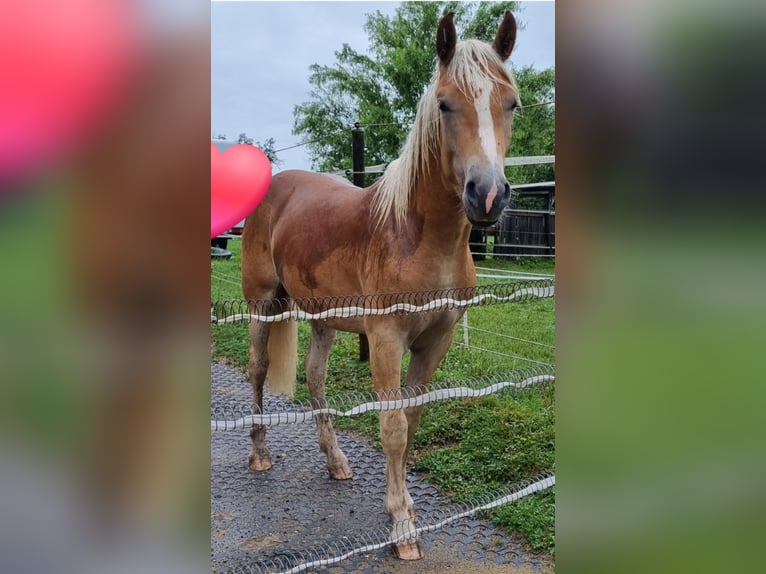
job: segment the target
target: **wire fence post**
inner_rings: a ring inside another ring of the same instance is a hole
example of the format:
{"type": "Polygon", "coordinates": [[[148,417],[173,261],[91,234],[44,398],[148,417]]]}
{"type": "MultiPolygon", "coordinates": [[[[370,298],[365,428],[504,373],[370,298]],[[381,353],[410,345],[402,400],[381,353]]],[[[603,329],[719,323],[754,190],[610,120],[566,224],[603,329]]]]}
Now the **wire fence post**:
{"type": "Polygon", "coordinates": [[[364,131],[357,122],[352,130],[352,160],[353,184],[359,187],[365,187],[364,160],[364,131]]]}
{"type": "Polygon", "coordinates": [[[463,342],[466,348],[469,348],[469,344],[468,321],[468,313],[467,309],[463,316],[462,322],[463,328],[463,342]]]}
{"type": "MultiPolygon", "coordinates": [[[[364,142],[364,131],[357,122],[352,130],[352,162],[353,184],[361,188],[365,187],[364,142]]],[[[359,360],[365,362],[369,360],[369,345],[367,337],[363,334],[359,334],[359,360]]]]}

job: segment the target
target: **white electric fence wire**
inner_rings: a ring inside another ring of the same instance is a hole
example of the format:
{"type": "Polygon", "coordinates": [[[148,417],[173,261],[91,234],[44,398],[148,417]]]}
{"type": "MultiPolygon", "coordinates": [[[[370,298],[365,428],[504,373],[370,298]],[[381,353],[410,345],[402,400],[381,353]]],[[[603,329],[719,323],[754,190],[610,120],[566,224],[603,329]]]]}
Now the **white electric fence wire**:
{"type": "Polygon", "coordinates": [[[452,515],[434,524],[429,524],[408,530],[406,522],[402,525],[395,525],[394,532],[400,531],[404,533],[397,536],[391,536],[388,540],[364,545],[353,549],[337,556],[302,563],[281,571],[277,574],[295,574],[319,567],[331,566],[356,555],[377,550],[393,544],[404,542],[411,542],[424,533],[440,529],[450,523],[475,514],[479,512],[488,510],[517,501],[532,494],[552,488],[555,484],[555,474],[537,481],[519,490],[486,503],[452,515]]]}
{"type": "Polygon", "coordinates": [[[519,360],[531,363],[548,366],[552,364],[550,363],[527,358],[519,355],[508,354],[493,350],[479,347],[474,344],[467,346],[462,343],[457,343],[457,347],[463,347],[472,351],[478,351],[492,354],[512,359],[519,360]]]}
{"type": "Polygon", "coordinates": [[[491,268],[480,266],[475,266],[475,270],[489,271],[502,273],[506,273],[513,278],[524,279],[524,280],[545,279],[549,280],[554,279],[555,276],[551,274],[536,273],[532,272],[509,271],[507,272],[501,269],[491,268]]]}
{"type": "MultiPolygon", "coordinates": [[[[472,250],[471,255],[480,256],[490,259],[503,260],[509,257],[540,258],[548,257],[549,258],[555,258],[555,254],[527,253],[499,254],[501,253],[473,252],[472,250]]],[[[525,245],[521,245],[517,247],[528,247],[525,245]]]]}
{"type": "MultiPolygon", "coordinates": [[[[540,156],[506,157],[504,160],[504,166],[519,166],[545,164],[555,164],[555,155],[542,155],[540,156]]],[[[383,173],[389,164],[385,163],[372,166],[365,166],[364,173],[371,174],[383,173]]],[[[329,173],[337,175],[346,175],[354,172],[347,170],[337,170],[329,173]]]]}
{"type": "Polygon", "coordinates": [[[291,424],[309,422],[321,415],[341,416],[346,417],[356,416],[367,412],[396,410],[423,405],[433,402],[458,398],[478,398],[497,393],[506,388],[522,389],[535,384],[555,380],[555,375],[537,375],[525,379],[519,382],[503,381],[478,389],[474,389],[467,386],[438,389],[419,395],[400,399],[365,402],[347,410],[342,410],[330,407],[302,411],[247,415],[233,420],[211,420],[211,430],[215,431],[222,430],[226,431],[249,428],[253,425],[273,426],[280,424],[291,424]]]}
{"type": "Polygon", "coordinates": [[[499,269],[480,267],[475,267],[477,273],[477,277],[492,278],[496,278],[508,280],[539,281],[550,281],[554,279],[555,275],[545,274],[528,274],[524,272],[506,271],[499,269]]]}
{"type": "Polygon", "coordinates": [[[417,313],[438,311],[444,309],[466,308],[487,301],[508,302],[528,296],[543,298],[554,297],[554,285],[544,287],[527,287],[517,290],[505,297],[490,293],[478,295],[466,300],[444,297],[434,300],[422,305],[416,305],[408,303],[398,303],[384,308],[374,309],[356,306],[333,308],[316,313],[309,313],[297,308],[274,315],[265,315],[245,313],[234,314],[215,321],[219,324],[231,323],[249,320],[268,322],[277,322],[291,320],[324,320],[334,318],[351,318],[371,316],[380,316],[404,313],[417,313]]]}
{"type": "MultiPolygon", "coordinates": [[[[528,272],[510,271],[505,271],[501,269],[475,266],[476,271],[487,271],[494,274],[477,274],[477,277],[490,278],[494,278],[510,280],[539,281],[552,280],[556,277],[551,274],[544,274],[528,272]]],[[[229,283],[240,285],[241,281],[236,277],[225,275],[215,270],[210,273],[216,278],[229,283]]]]}
{"type": "Polygon", "coordinates": [[[222,275],[213,271],[211,273],[212,277],[216,279],[221,281],[239,286],[241,286],[241,281],[237,280],[228,276],[222,275]]]}
{"type": "MultiPolygon", "coordinates": [[[[459,327],[469,331],[474,331],[488,334],[497,337],[522,342],[526,344],[534,345],[552,349],[556,346],[548,344],[507,335],[468,325],[467,321],[463,321],[462,323],[458,323],[459,327]]],[[[465,345],[468,346],[468,344],[464,340],[465,345]]],[[[465,319],[467,317],[467,313],[464,316],[465,319]]]]}
{"type": "MultiPolygon", "coordinates": [[[[519,279],[519,277],[505,275],[487,274],[477,273],[476,276],[477,278],[490,279],[501,279],[506,280],[515,279],[519,279]]],[[[526,280],[540,280],[537,278],[523,278],[526,280]]]]}

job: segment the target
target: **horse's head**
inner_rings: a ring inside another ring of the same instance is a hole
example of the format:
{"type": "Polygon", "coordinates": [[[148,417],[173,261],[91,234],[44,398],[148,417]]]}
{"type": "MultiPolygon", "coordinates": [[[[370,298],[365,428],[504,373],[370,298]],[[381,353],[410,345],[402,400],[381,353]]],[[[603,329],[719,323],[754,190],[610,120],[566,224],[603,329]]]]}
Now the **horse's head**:
{"type": "Polygon", "coordinates": [[[438,106],[441,137],[441,167],[445,179],[461,198],[468,219],[472,224],[490,225],[496,222],[504,208],[510,203],[511,190],[504,174],[504,158],[510,144],[513,112],[520,103],[519,93],[511,76],[504,64],[513,49],[516,33],[516,23],[512,13],[506,12],[491,48],[475,39],[458,43],[452,12],[445,15],[440,22],[437,33],[437,52],[439,60],[439,72],[433,95],[438,106]]]}

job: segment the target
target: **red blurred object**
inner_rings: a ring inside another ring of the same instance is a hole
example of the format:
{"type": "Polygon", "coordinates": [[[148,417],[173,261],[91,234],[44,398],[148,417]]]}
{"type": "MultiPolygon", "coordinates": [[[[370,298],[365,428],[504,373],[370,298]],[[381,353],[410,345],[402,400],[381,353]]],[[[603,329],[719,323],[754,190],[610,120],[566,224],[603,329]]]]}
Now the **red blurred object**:
{"type": "Polygon", "coordinates": [[[271,179],[271,165],[266,155],[258,148],[250,145],[240,144],[227,149],[222,155],[215,144],[211,142],[211,239],[228,230],[248,216],[260,203],[268,190],[271,179]]]}
{"type": "Polygon", "coordinates": [[[0,76],[0,187],[26,180],[76,151],[114,109],[126,87],[137,58],[140,43],[137,7],[134,3],[121,0],[25,0],[21,2],[5,2],[0,5],[0,58],[2,72],[0,76]]]}

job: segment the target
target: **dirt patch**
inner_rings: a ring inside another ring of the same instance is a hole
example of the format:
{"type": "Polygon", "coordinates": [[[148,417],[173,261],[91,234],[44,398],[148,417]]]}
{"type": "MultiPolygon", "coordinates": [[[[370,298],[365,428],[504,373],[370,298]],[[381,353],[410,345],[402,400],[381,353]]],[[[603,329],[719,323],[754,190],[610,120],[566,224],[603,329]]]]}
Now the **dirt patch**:
{"type": "Polygon", "coordinates": [[[498,564],[461,559],[459,555],[446,548],[441,547],[431,549],[425,558],[416,562],[401,562],[397,564],[396,574],[526,574],[553,574],[554,570],[552,563],[547,563],[538,568],[528,565],[498,564]]]}
{"type": "Polygon", "coordinates": [[[287,540],[275,535],[265,537],[256,537],[246,540],[239,545],[240,549],[250,552],[260,552],[271,547],[278,547],[288,542],[287,540]]]}

